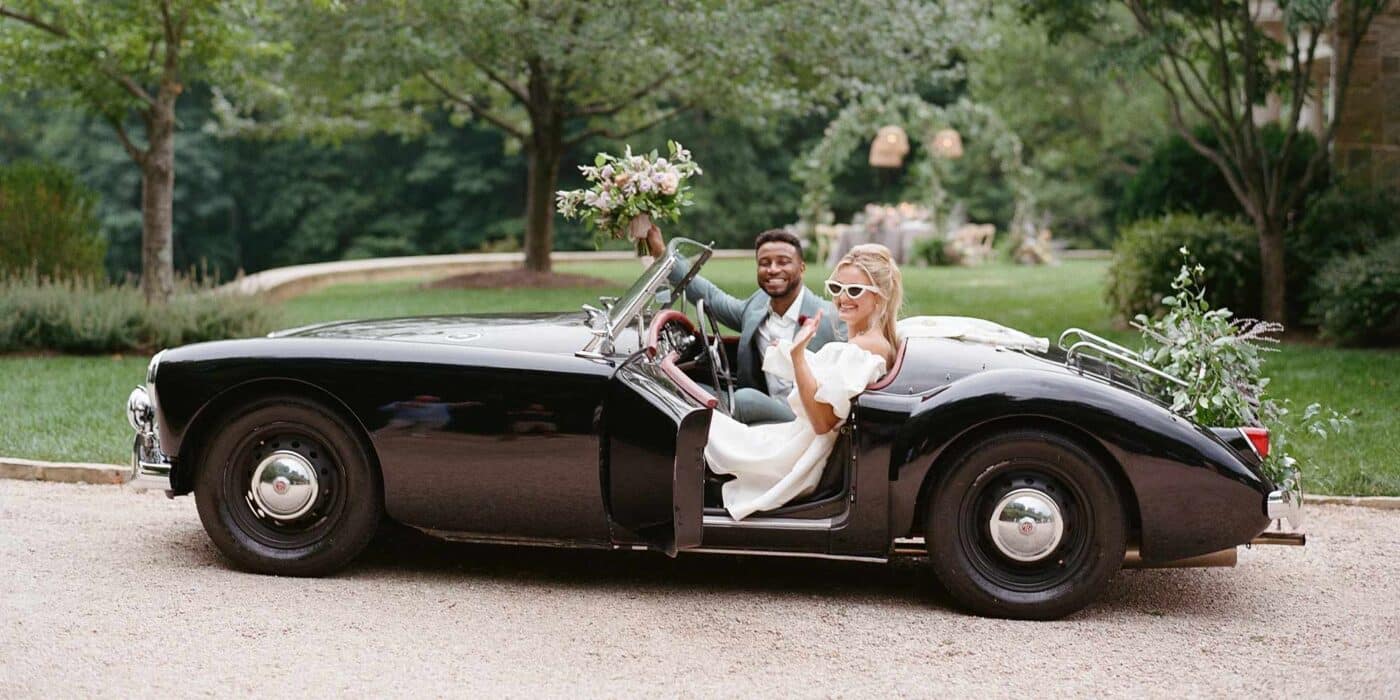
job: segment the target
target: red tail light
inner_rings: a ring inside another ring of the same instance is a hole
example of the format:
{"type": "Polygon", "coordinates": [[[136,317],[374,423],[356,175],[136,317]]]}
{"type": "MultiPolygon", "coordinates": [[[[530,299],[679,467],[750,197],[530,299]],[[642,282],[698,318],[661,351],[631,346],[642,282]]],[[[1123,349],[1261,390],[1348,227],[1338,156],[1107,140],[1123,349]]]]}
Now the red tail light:
{"type": "Polygon", "coordinates": [[[1261,458],[1267,458],[1270,450],[1269,436],[1269,432],[1266,428],[1248,427],[1243,427],[1239,431],[1247,438],[1261,458]]]}

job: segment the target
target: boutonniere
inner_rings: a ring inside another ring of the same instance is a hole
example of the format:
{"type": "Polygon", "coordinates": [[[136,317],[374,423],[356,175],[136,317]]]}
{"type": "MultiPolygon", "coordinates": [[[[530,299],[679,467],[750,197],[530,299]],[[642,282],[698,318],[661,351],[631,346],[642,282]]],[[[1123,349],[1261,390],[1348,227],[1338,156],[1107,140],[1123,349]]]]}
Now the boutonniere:
{"type": "Polygon", "coordinates": [[[800,314],[797,320],[799,327],[804,326],[809,319],[809,317],[804,314],[800,314]]]}

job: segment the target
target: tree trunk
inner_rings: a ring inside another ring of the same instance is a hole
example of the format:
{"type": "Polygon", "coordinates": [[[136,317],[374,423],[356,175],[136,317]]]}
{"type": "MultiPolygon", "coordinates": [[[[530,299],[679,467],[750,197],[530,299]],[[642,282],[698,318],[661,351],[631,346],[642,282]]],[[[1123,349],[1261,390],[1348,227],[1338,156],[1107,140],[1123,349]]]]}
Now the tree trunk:
{"type": "Polygon", "coordinates": [[[141,284],[146,304],[162,304],[168,301],[174,294],[173,237],[174,133],[175,122],[173,102],[169,106],[163,105],[152,108],[147,131],[149,148],[142,164],[142,269],[141,284]]]}
{"type": "Polygon", "coordinates": [[[1283,228],[1276,219],[1266,219],[1256,225],[1259,235],[1259,242],[1262,302],[1261,311],[1264,320],[1281,323],[1286,323],[1285,242],[1283,228]]]}
{"type": "Polygon", "coordinates": [[[526,226],[524,242],[525,256],[525,268],[532,271],[547,272],[551,270],[551,254],[553,246],[555,199],[560,159],[562,155],[562,139],[557,136],[543,135],[528,148],[528,177],[526,201],[526,226]]]}

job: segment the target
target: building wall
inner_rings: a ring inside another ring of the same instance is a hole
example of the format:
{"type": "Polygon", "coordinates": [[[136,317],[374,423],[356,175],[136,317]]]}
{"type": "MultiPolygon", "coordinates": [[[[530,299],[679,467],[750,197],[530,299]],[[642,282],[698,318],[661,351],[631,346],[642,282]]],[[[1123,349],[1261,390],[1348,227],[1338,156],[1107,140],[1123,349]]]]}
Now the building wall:
{"type": "Polygon", "coordinates": [[[1391,1],[1389,9],[1375,19],[1368,34],[1359,47],[1351,75],[1350,85],[1337,131],[1333,154],[1334,165],[1350,179],[1400,189],[1400,2],[1391,1]]]}

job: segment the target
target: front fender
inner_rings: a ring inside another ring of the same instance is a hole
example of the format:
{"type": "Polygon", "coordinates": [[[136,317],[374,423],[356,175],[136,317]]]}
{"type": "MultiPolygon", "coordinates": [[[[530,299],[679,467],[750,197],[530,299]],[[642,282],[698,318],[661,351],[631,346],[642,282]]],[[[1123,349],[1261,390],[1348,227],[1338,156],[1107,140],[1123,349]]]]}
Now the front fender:
{"type": "Polygon", "coordinates": [[[1094,451],[1110,456],[1130,486],[1141,521],[1141,552],[1144,559],[1164,561],[1208,553],[1247,542],[1268,526],[1264,497],[1274,487],[1210,431],[1141,396],[1090,378],[1044,371],[1012,369],[986,371],[957,380],[918,404],[896,437],[891,461],[891,532],[912,533],[920,496],[951,464],[950,453],[964,437],[983,430],[1027,424],[1054,425],[1089,444],[1094,451]]]}

